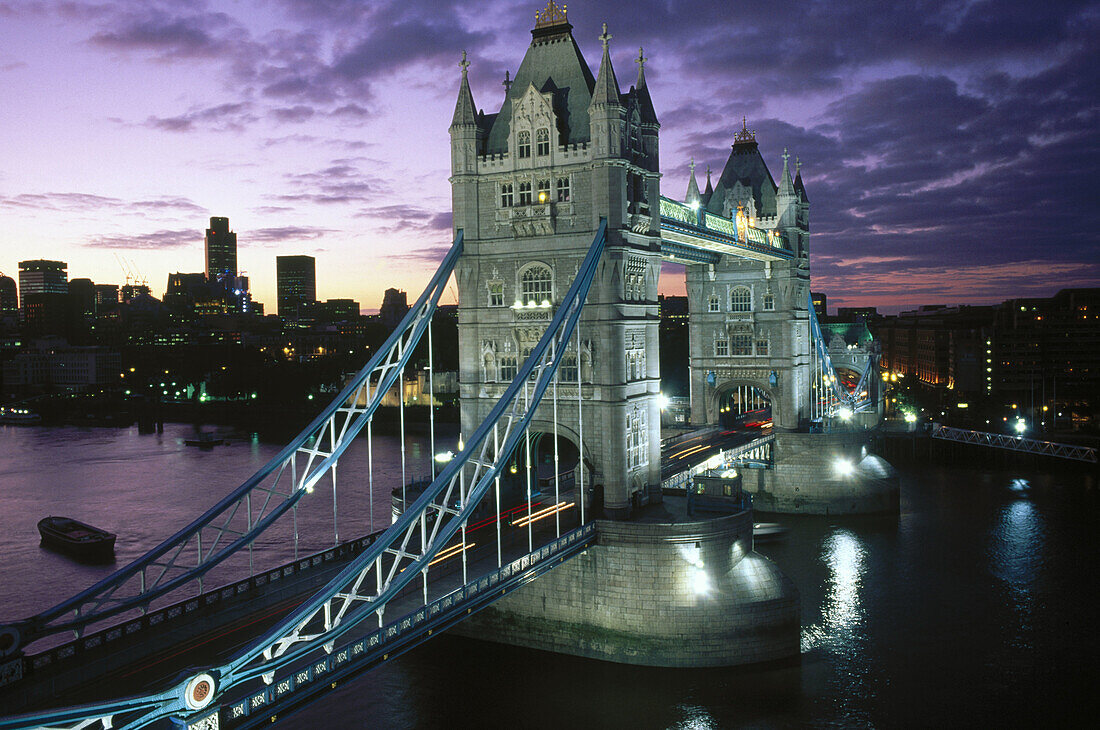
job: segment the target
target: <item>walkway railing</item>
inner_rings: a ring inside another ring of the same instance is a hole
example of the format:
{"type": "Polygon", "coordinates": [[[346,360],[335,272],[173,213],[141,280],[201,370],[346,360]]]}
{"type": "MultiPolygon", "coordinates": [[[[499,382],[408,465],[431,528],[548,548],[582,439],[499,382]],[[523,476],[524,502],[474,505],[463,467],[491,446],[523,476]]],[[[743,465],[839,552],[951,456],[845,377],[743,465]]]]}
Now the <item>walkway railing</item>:
{"type": "Polygon", "coordinates": [[[932,438],[959,443],[971,444],[1006,450],[1085,462],[1094,464],[1098,461],[1097,448],[1051,442],[1002,434],[967,430],[945,426],[940,426],[932,432],[932,438]]]}
{"type": "Polygon", "coordinates": [[[662,490],[686,491],[695,476],[714,467],[711,462],[717,461],[723,464],[730,464],[740,460],[749,459],[765,464],[771,465],[771,449],[775,439],[774,434],[769,434],[749,442],[721,451],[718,455],[670,476],[662,480],[662,490]]]}

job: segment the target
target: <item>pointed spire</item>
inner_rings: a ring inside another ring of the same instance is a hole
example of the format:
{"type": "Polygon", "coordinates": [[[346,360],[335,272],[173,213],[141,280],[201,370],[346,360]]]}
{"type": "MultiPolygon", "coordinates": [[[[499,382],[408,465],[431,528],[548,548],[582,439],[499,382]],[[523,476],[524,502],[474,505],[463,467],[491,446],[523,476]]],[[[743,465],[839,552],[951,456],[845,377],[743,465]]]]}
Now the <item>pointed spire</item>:
{"type": "Polygon", "coordinates": [[[695,164],[693,156],[689,165],[690,172],[688,188],[685,198],[685,202],[689,205],[701,203],[701,197],[695,174],[695,164]]]}
{"type": "Polygon", "coordinates": [[[794,187],[800,201],[804,203],[808,203],[808,198],[806,194],[805,187],[801,175],[801,164],[800,159],[796,156],[796,174],[794,182],[794,187]]]}
{"type": "Polygon", "coordinates": [[[786,147],[784,148],[783,159],[783,170],[777,196],[788,195],[795,197],[796,193],[789,169],[789,154],[786,147]]]}
{"type": "Polygon", "coordinates": [[[659,123],[657,119],[654,107],[648,90],[644,72],[645,63],[649,60],[644,57],[643,47],[639,47],[639,54],[635,61],[638,65],[638,76],[636,86],[636,93],[640,114],[643,122],[657,124],[659,123]]]}
{"type": "Polygon", "coordinates": [[[609,43],[612,37],[608,32],[606,23],[604,23],[600,39],[603,45],[603,51],[600,65],[591,102],[592,106],[609,104],[620,105],[620,92],[609,54],[609,43]]]}
{"type": "Polygon", "coordinates": [[[713,188],[711,180],[711,169],[708,164],[706,171],[706,185],[704,193],[708,200],[713,193],[713,188]]]}
{"type": "Polygon", "coordinates": [[[462,53],[462,59],[459,64],[461,68],[461,79],[459,92],[451,127],[468,125],[477,126],[477,113],[468,81],[468,68],[470,64],[465,49],[462,53]]]}

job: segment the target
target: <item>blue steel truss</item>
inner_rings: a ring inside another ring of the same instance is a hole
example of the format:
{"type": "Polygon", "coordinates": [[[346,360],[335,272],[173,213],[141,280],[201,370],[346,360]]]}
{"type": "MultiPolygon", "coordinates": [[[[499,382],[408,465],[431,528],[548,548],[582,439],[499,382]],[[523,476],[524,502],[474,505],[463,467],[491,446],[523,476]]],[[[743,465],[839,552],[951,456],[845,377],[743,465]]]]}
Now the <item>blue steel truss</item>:
{"type": "Polygon", "coordinates": [[[310,493],[326,473],[331,473],[335,485],[335,464],[358,433],[370,422],[384,395],[393,386],[426,329],[462,250],[463,234],[459,230],[451,248],[421,296],[389,338],[351,382],[300,434],[253,476],[195,520],[137,560],[75,596],[35,616],[0,628],[0,637],[8,637],[10,642],[0,642],[0,656],[16,654],[37,639],[62,631],[75,631],[78,636],[91,624],[134,609],[147,610],[152,601],[201,580],[212,569],[241,550],[249,550],[253,541],[276,521],[296,508],[303,495],[310,493]]]}
{"type": "MultiPolygon", "coordinates": [[[[579,319],[606,243],[606,219],[602,223],[570,288],[546,330],[506,391],[451,462],[384,533],[318,592],[272,628],[219,665],[194,674],[164,692],[10,718],[0,718],[0,728],[61,727],[77,728],[110,727],[138,728],[168,718],[189,723],[206,719],[225,699],[275,685],[276,673],[323,661],[327,667],[337,643],[347,641],[364,622],[375,616],[379,630],[387,628],[384,617],[387,606],[420,575],[423,581],[423,607],[430,611],[428,571],[443,549],[466,551],[464,528],[521,441],[547,389],[556,382],[556,371],[579,319]],[[462,543],[451,543],[461,529],[462,543]]],[[[388,386],[397,376],[422,333],[461,251],[461,232],[425,292],[387,344],[394,356],[378,353],[359,375],[295,441],[260,472],[265,476],[281,468],[287,458],[310,445],[310,437],[329,429],[332,449],[312,454],[307,468],[281,506],[283,513],[328,471],[365,424],[388,386]],[[357,390],[369,385],[374,371],[382,372],[377,386],[368,395],[367,406],[358,406],[357,390]],[[336,439],[336,413],[349,412],[336,439]]],[[[137,562],[111,577],[144,574],[144,567],[169,552],[255,488],[256,476],[197,521],[137,562]]],[[[110,578],[50,611],[59,616],[113,586],[110,578]]],[[[277,507],[225,549],[242,550],[275,519],[277,507]]],[[[150,600],[145,593],[128,600],[128,607],[150,600]]],[[[269,697],[274,690],[264,689],[253,697],[269,697]]],[[[582,529],[581,538],[591,540],[591,531],[582,529]]],[[[171,589],[160,586],[158,595],[171,589]]]]}

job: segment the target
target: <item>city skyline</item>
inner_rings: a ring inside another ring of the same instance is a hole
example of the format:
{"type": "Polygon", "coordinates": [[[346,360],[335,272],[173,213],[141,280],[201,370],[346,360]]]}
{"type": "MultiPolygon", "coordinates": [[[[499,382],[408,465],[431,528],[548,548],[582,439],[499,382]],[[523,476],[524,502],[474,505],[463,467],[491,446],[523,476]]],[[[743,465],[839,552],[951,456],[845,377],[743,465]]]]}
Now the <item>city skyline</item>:
{"type": "MultiPolygon", "coordinates": [[[[209,216],[227,216],[239,235],[238,267],[249,274],[254,298],[274,309],[276,255],[315,255],[318,285],[326,297],[352,297],[373,309],[389,286],[419,293],[450,240],[448,125],[458,87],[461,50],[469,48],[474,101],[489,114],[499,110],[504,76],[527,45],[538,3],[464,5],[441,3],[306,3],[287,1],[226,6],[210,3],[16,3],[0,5],[0,74],[16,103],[0,126],[5,165],[0,172],[0,204],[7,226],[0,271],[15,277],[18,261],[39,258],[67,261],[70,277],[124,284],[116,253],[136,266],[159,298],[171,271],[203,271],[203,233],[209,216]]],[[[808,9],[695,3],[674,10],[644,3],[628,9],[593,3],[572,4],[569,19],[591,69],[598,59],[600,22],[610,25],[612,57],[623,92],[633,83],[639,44],[661,127],[663,194],[683,198],[690,159],[719,173],[743,115],[757,132],[763,155],[776,176],[784,146],[801,159],[814,221],[810,245],[814,289],[829,293],[831,306],[877,306],[889,312],[929,303],[994,303],[1013,296],[1049,296],[1064,287],[1100,285],[1094,238],[1096,211],[1088,196],[1098,157],[1095,141],[1095,3],[1045,7],[1003,2],[928,8],[852,4],[808,9]]],[[[663,292],[681,293],[682,274],[662,277],[663,292]]]]}

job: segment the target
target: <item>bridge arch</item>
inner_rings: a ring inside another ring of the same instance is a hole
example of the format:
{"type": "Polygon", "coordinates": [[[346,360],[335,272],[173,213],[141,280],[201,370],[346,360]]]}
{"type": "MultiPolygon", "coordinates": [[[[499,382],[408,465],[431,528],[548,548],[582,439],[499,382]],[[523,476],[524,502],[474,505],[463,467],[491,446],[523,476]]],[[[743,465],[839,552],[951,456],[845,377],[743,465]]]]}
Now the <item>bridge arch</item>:
{"type": "Polygon", "coordinates": [[[764,421],[771,421],[777,417],[777,411],[780,406],[773,389],[767,381],[750,378],[735,378],[717,383],[711,394],[707,410],[716,414],[715,422],[726,428],[764,421]]]}

